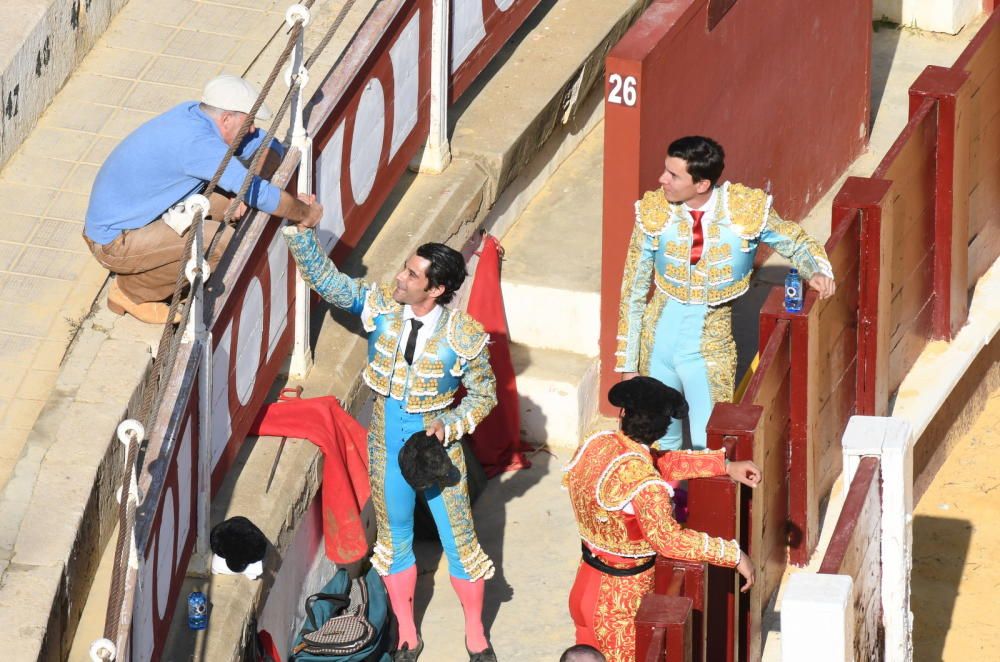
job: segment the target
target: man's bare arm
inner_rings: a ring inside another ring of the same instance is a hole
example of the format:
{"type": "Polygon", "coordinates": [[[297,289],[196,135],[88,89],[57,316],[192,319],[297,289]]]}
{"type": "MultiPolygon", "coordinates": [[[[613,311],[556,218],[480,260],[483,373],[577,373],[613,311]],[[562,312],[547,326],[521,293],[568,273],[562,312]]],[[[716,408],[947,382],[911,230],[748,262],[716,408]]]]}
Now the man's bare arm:
{"type": "Polygon", "coordinates": [[[323,208],[316,200],[315,196],[300,194],[298,199],[281,190],[281,197],[277,208],[272,215],[278,217],[284,218],[303,227],[310,228],[315,227],[321,220],[323,213],[323,208]]]}

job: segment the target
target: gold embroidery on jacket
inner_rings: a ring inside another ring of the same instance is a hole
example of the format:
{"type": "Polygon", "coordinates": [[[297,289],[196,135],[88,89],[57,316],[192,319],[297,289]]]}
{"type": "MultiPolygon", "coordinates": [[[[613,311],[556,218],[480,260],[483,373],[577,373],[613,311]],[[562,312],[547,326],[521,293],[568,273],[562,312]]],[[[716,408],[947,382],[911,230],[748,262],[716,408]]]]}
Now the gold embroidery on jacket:
{"type": "Polygon", "coordinates": [[[648,234],[652,236],[661,233],[673,212],[672,206],[666,199],[661,189],[645,192],[637,207],[637,215],[643,229],[648,234]]]}
{"type": "Polygon", "coordinates": [[[632,232],[623,273],[622,290],[620,295],[616,344],[616,367],[620,368],[625,365],[631,321],[630,314],[630,290],[635,280],[639,262],[642,254],[642,245],[645,235],[637,229],[632,232]]]}
{"type": "Polygon", "coordinates": [[[683,303],[716,305],[730,301],[743,294],[749,287],[751,274],[748,272],[743,278],[724,287],[716,289],[707,289],[707,296],[705,284],[706,279],[704,273],[693,269],[692,274],[692,281],[690,287],[672,282],[656,273],[654,279],[656,287],[672,298],[683,303]]]}
{"type": "Polygon", "coordinates": [[[703,259],[707,260],[712,265],[727,261],[731,258],[732,252],[730,244],[726,243],[711,245],[704,255],[703,259]]]}
{"type": "Polygon", "coordinates": [[[760,235],[764,228],[768,218],[770,205],[770,196],[763,190],[751,188],[741,184],[730,183],[723,189],[726,196],[725,203],[733,229],[741,237],[746,240],[754,239],[760,235]]]}
{"type": "Polygon", "coordinates": [[[689,253],[688,246],[686,243],[674,241],[669,241],[665,243],[664,251],[667,256],[683,262],[688,262],[690,258],[689,253]]]}
{"type": "Polygon", "coordinates": [[[706,366],[707,375],[712,403],[731,402],[733,394],[737,356],[735,342],[732,335],[732,308],[731,304],[710,308],[705,315],[700,345],[701,353],[706,366]]]}
{"type": "Polygon", "coordinates": [[[725,283],[732,281],[733,273],[732,265],[725,265],[720,267],[713,266],[709,268],[708,275],[709,283],[713,285],[725,283]]]}
{"type": "Polygon", "coordinates": [[[684,265],[678,265],[671,263],[667,263],[663,271],[663,277],[670,280],[680,283],[686,283],[688,279],[690,271],[688,266],[684,265]]]}
{"type": "Polygon", "coordinates": [[[489,336],[479,322],[465,312],[452,310],[448,320],[447,339],[450,346],[461,358],[468,361],[479,355],[489,340],[489,336]]]}
{"type": "Polygon", "coordinates": [[[639,360],[638,373],[645,375],[649,375],[649,362],[652,354],[655,338],[655,330],[667,300],[665,295],[660,289],[655,289],[653,294],[644,311],[640,335],[639,360]]]}

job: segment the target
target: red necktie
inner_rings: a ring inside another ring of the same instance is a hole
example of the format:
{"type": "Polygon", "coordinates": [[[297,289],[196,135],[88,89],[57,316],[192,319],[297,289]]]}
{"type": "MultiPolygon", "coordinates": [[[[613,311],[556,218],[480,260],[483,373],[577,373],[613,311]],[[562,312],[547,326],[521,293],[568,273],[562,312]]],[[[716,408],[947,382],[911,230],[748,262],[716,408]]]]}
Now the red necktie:
{"type": "Polygon", "coordinates": [[[704,239],[703,235],[702,218],[705,211],[689,210],[694,222],[692,231],[693,237],[690,256],[690,263],[693,265],[697,263],[702,255],[704,239]]]}

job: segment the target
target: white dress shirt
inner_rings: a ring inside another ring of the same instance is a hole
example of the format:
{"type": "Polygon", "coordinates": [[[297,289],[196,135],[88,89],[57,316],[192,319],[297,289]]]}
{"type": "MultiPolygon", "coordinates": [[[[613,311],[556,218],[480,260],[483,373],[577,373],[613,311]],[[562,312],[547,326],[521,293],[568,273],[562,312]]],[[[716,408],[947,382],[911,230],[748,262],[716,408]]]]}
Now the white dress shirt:
{"type": "Polygon", "coordinates": [[[435,330],[444,309],[440,305],[436,305],[424,316],[416,316],[410,305],[404,305],[403,314],[403,324],[400,335],[397,357],[397,361],[405,361],[403,355],[411,330],[411,324],[409,320],[415,319],[423,323],[418,331],[413,358],[414,362],[421,356],[429,339],[435,330]]]}
{"type": "Polygon", "coordinates": [[[709,198],[701,208],[695,208],[685,203],[683,204],[683,208],[690,212],[691,210],[704,212],[704,215],[702,219],[702,227],[704,228],[706,223],[711,219],[714,219],[718,196],[718,189],[713,187],[712,192],[709,198]]]}

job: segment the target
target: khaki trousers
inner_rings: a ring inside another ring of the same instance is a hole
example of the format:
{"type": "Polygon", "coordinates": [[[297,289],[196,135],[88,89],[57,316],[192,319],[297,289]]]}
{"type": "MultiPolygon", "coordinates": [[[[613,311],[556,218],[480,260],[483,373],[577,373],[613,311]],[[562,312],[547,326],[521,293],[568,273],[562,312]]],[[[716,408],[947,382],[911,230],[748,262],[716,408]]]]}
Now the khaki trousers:
{"type": "MultiPolygon", "coordinates": [[[[111,242],[103,245],[97,244],[84,235],[84,239],[96,259],[106,268],[117,275],[118,286],[128,299],[138,303],[163,301],[173,294],[178,274],[190,257],[183,250],[189,233],[180,236],[160,218],[143,227],[124,232],[111,242]]],[[[204,245],[206,249],[218,231],[222,235],[207,260],[213,272],[235,232],[233,228],[211,220],[204,220],[203,225],[204,245]]]]}

